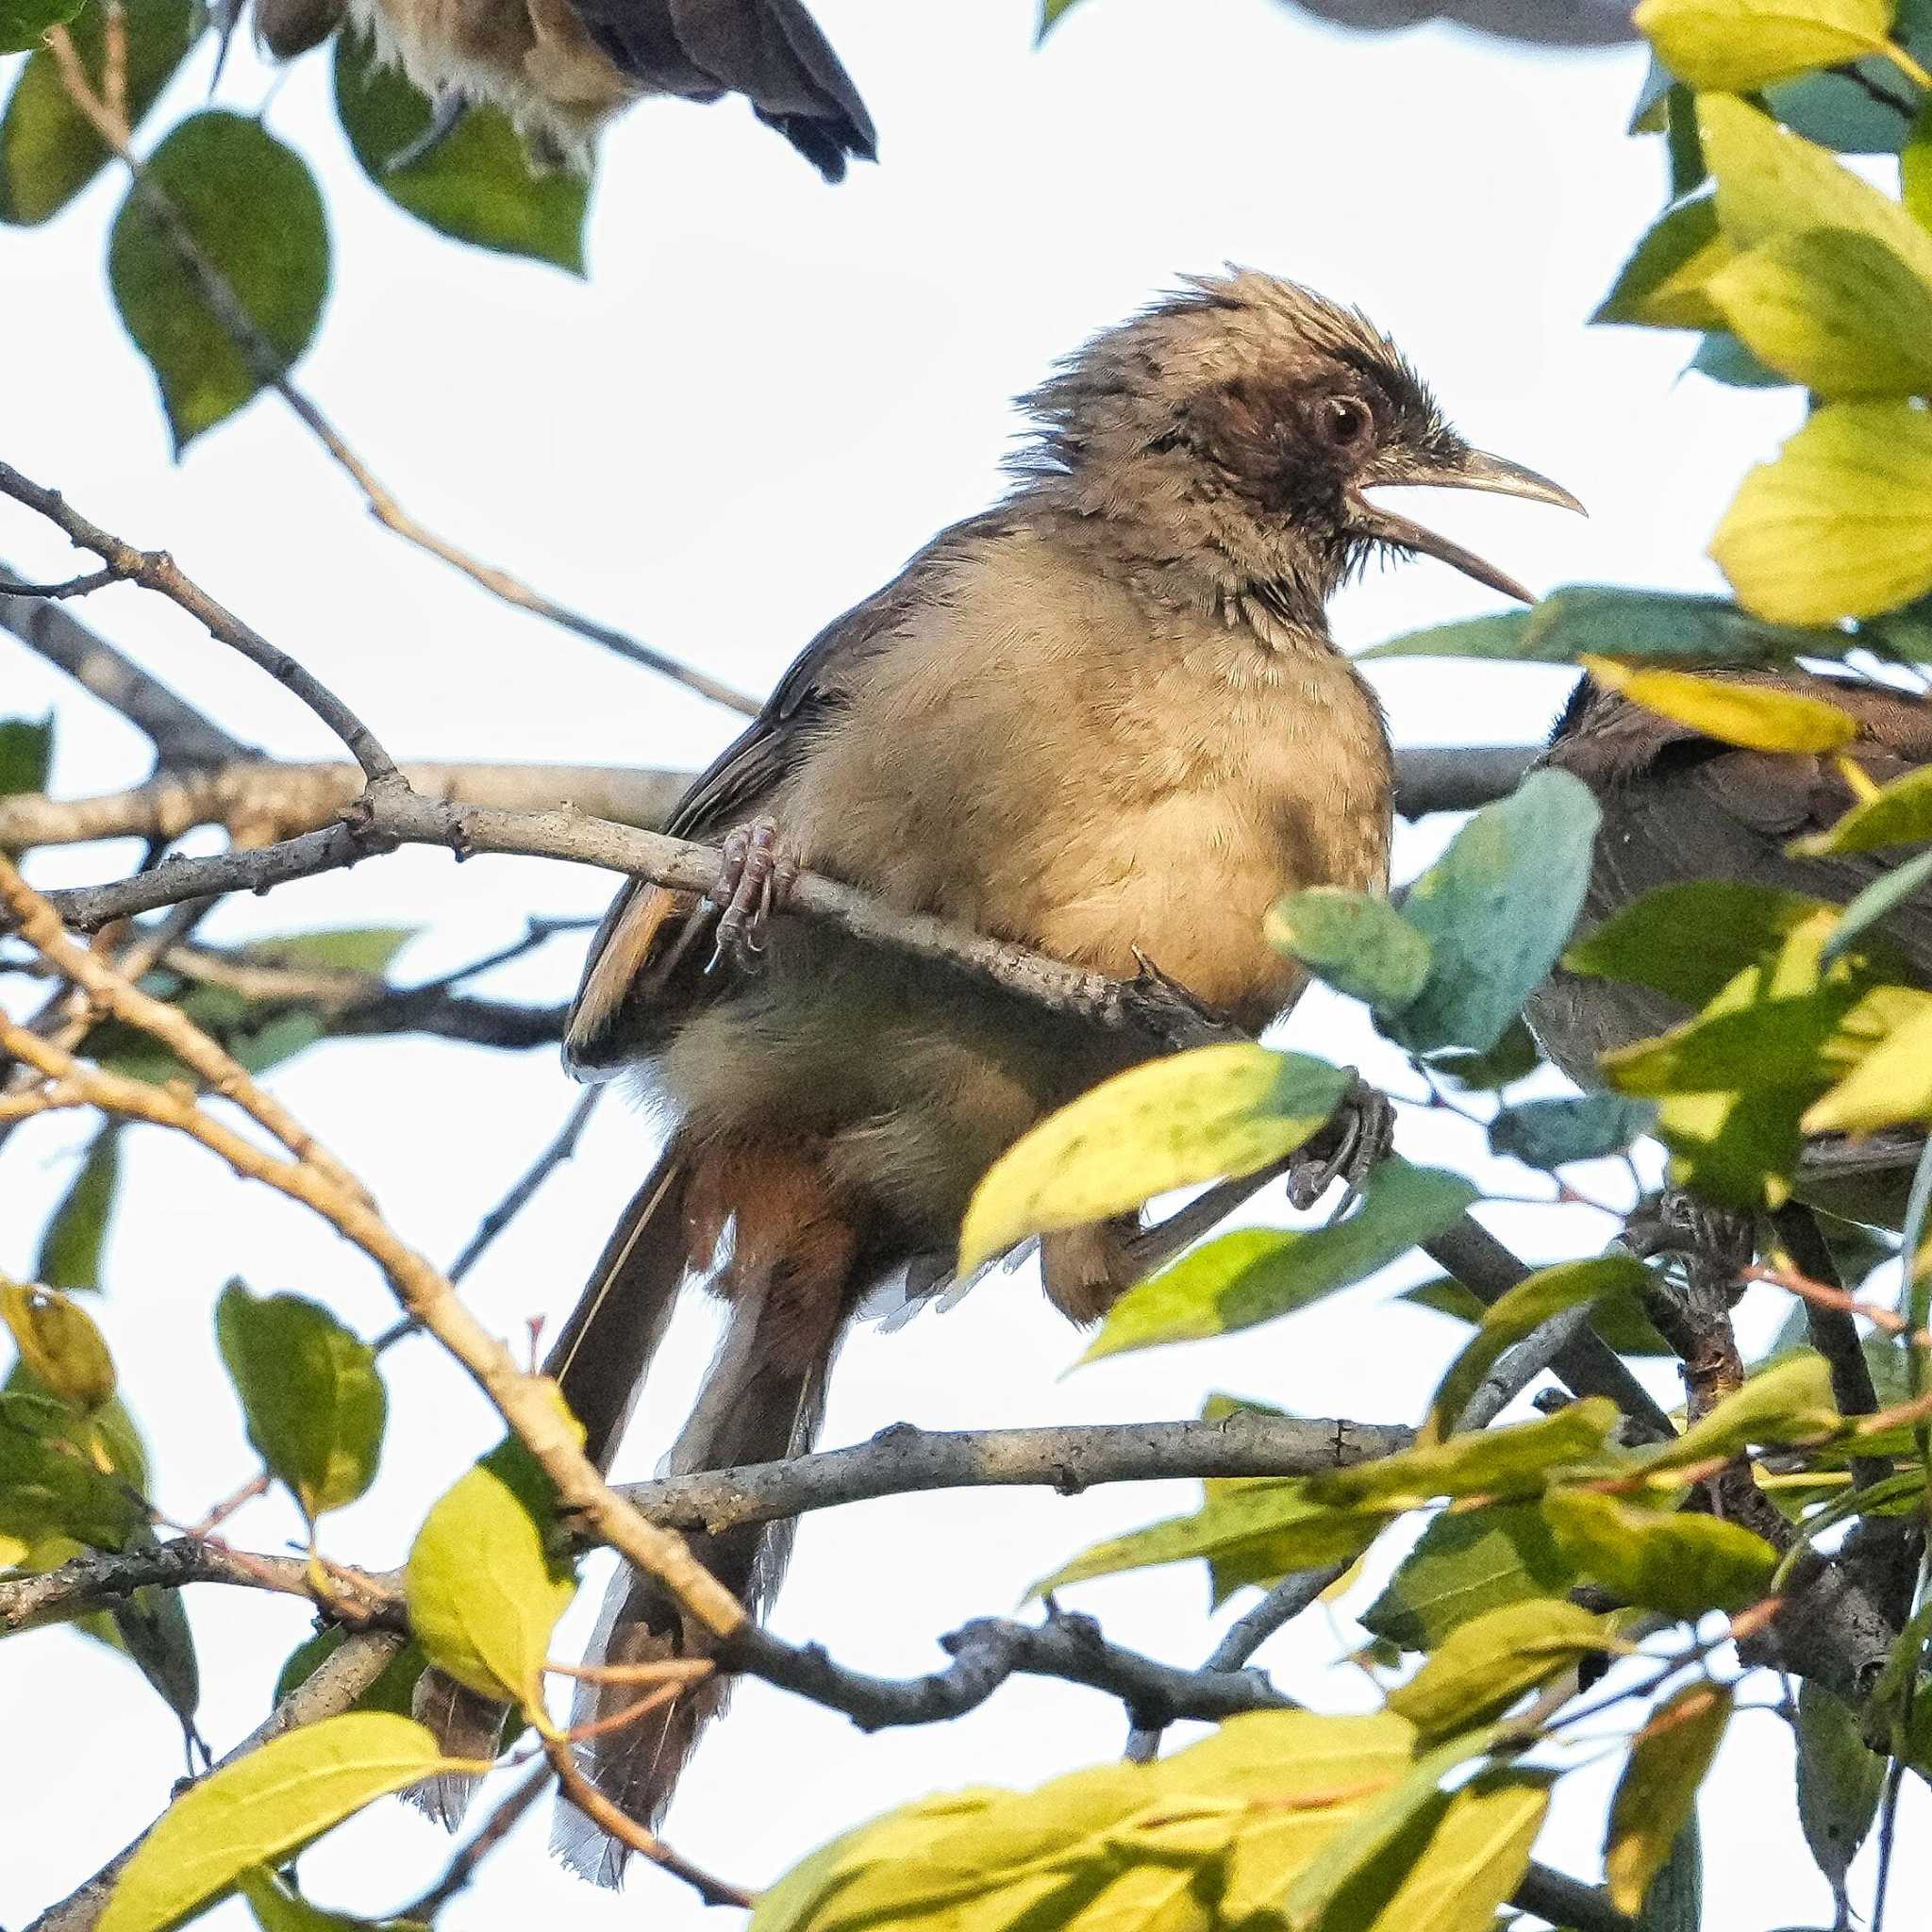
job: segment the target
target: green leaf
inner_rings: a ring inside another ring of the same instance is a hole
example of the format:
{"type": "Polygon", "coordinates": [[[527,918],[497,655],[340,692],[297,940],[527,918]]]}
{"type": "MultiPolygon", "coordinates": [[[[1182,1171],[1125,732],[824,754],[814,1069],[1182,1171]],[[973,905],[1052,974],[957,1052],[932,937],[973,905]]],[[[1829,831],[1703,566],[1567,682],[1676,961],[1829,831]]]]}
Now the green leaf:
{"type": "MultiPolygon", "coordinates": [[[[1590,1325],[1617,1354],[1674,1358],[1674,1352],[1652,1324],[1636,1296],[1612,1292],[1596,1307],[1590,1325]]],[[[1489,1306],[1453,1277],[1441,1277],[1403,1292],[1402,1300],[1443,1313],[1473,1325],[1481,1322],[1489,1306]]]]}
{"type": "Polygon", "coordinates": [[[117,1374],[105,1340],[86,1310],[62,1292],[43,1288],[7,1282],[0,1286],[0,1314],[12,1335],[22,1361],[38,1383],[81,1416],[91,1416],[115,1396],[117,1374]]]}
{"type": "Polygon", "coordinates": [[[1349,1075],[1324,1062],[1243,1042],[1212,1046],[1171,1056],[1115,1075],[1037,1125],[995,1162],[977,1188],[961,1226],[959,1270],[969,1274],[1028,1236],[1105,1220],[1170,1190],[1257,1171],[1291,1153],[1324,1124],[1349,1091],[1349,1075]]]}
{"type": "Polygon", "coordinates": [[[1590,875],[1592,841],[1601,815],[1588,787],[1569,774],[1548,770],[1531,773],[1510,796],[1482,808],[1469,820],[1442,858],[1409,887],[1402,915],[1428,940],[1433,954],[1427,980],[1415,999],[1384,1024],[1391,1037],[1413,1051],[1453,1045],[1483,1052],[1493,1046],[1549,972],[1574,930],[1590,875]]]}
{"type": "Polygon", "coordinates": [[[430,1661],[458,1682],[484,1695],[534,1708],[541,1707],[541,1676],[552,1631],[575,1593],[575,1581],[555,1521],[555,1497],[549,1480],[518,1440],[510,1437],[477,1463],[433,1507],[411,1548],[405,1574],[411,1627],[430,1661]]]}
{"type": "Polygon", "coordinates": [[[1673,73],[1694,89],[1746,92],[1815,70],[1852,60],[1887,47],[1892,18],[1892,0],[1642,0],[1632,18],[1673,73]]]}
{"type": "Polygon", "coordinates": [[[1601,1093],[1525,1102],[1501,1109],[1489,1124],[1488,1138],[1492,1154],[1515,1158],[1540,1170],[1553,1172],[1568,1163],[1603,1158],[1624,1150],[1651,1131],[1655,1119],[1655,1108],[1613,1094],[1601,1093]]]}
{"type": "Polygon", "coordinates": [[[179,1591],[150,1587],[138,1590],[110,1612],[112,1626],[121,1646],[188,1732],[192,1732],[200,1694],[199,1666],[192,1631],[179,1591]]]}
{"type": "Polygon", "coordinates": [[[1906,402],[1851,402],[1822,407],[1785,444],[1777,459],[1751,470],[1712,541],[1710,552],[1746,605],[1765,617],[1788,622],[1819,622],[1876,615],[1899,607],[1932,588],[1932,420],[1906,402]]]}
{"type": "Polygon", "coordinates": [[[1849,641],[1840,632],[1768,625],[1724,598],[1588,586],[1559,590],[1528,610],[1424,629],[1374,647],[1362,657],[1483,658],[1524,661],[1571,663],[1586,653],[1643,659],[1678,659],[1700,664],[1781,662],[1797,656],[1841,657],[1849,641]]]}
{"type": "Polygon", "coordinates": [[[1499,1041],[1486,1053],[1476,1054],[1458,1049],[1442,1050],[1426,1057],[1431,1073],[1456,1085],[1474,1090],[1496,1091],[1534,1073],[1542,1062],[1538,1044],[1521,1016],[1507,1026],[1499,1041]]]}
{"type": "Polygon", "coordinates": [[[418,935],[420,928],[412,926],[373,926],[325,929],[256,940],[239,950],[239,956],[246,964],[362,974],[377,979],[386,974],[408,943],[418,935]]]}
{"type": "Polygon", "coordinates": [[[1557,1597],[1516,1602],[1464,1622],[1450,1633],[1413,1678],[1389,1694],[1389,1707],[1414,1724],[1424,1743],[1498,1719],[1524,1693],[1546,1683],[1582,1658],[1628,1649],[1603,1620],[1557,1597]]]}
{"type": "MultiPolygon", "coordinates": [[[[25,62],[0,123],[0,223],[35,226],[62,210],[110,159],[109,152],[69,96],[51,51],[40,50],[25,62]]],[[[197,0],[140,0],[125,9],[127,113],[137,128],[199,38],[207,17],[197,0]]],[[[104,7],[92,0],[73,16],[67,30],[81,65],[98,86],[103,75],[105,49],[104,7]]]]}
{"type": "Polygon", "coordinates": [[[1036,37],[1036,44],[1044,41],[1047,34],[1058,23],[1076,4],[1078,0],[1041,0],[1041,16],[1036,37]]]}
{"type": "Polygon", "coordinates": [[[1715,200],[1708,196],[1670,208],[1650,229],[1624,267],[1608,295],[1591,318],[1594,323],[1635,325],[1669,328],[1707,328],[1721,325],[1724,317],[1708,291],[1709,279],[1735,258],[1735,251],[1720,233],[1715,200]]]}
{"type": "Polygon", "coordinates": [[[231,1281],[217,1301],[216,1328],[221,1353],[243,1406],[249,1439],[275,1475],[290,1487],[309,1522],[361,1496],[375,1476],[386,1424],[386,1396],[373,1350],[320,1304],[290,1293],[256,1299],[240,1281],[231,1281]]]}
{"type": "Polygon", "coordinates": [[[1479,1197],[1474,1185],[1457,1175],[1392,1159],[1383,1161],[1367,1179],[1358,1211],[1340,1223],[1310,1230],[1246,1229],[1222,1236],[1126,1292],[1114,1304],[1080,1360],[1086,1362],[1128,1350],[1233,1332],[1295,1310],[1365,1278],[1450,1225],[1479,1197]]]}
{"type": "Polygon", "coordinates": [[[1827,830],[1794,841],[1790,849],[1793,856],[1811,857],[1867,852],[1932,839],[1932,766],[1921,766],[1879,788],[1874,796],[1860,800],[1827,830]]]}
{"type": "Polygon", "coordinates": [[[1622,910],[1564,954],[1562,963],[1569,972],[1644,985],[1697,1009],[1706,1007],[1750,967],[1776,952],[1809,921],[1834,916],[1828,902],[1740,882],[1711,880],[1654,890],[1622,910]],[[1686,932],[1698,935],[1695,947],[1683,944],[1686,932]]]}
{"type": "Polygon", "coordinates": [[[1560,1554],[1537,1503],[1498,1504],[1437,1516],[1359,1621],[1371,1634],[1409,1650],[1434,1650],[1471,1619],[1509,1605],[1560,1595],[1575,1581],[1575,1571],[1560,1554]]]}
{"type": "Polygon", "coordinates": [[[257,1866],[240,1874],[240,1888],[261,1932],[405,1932],[420,1923],[407,1919],[374,1922],[320,1908],[296,1892],[265,1866],[257,1866]]]}
{"type": "Polygon", "coordinates": [[[1858,232],[1824,229],[1780,237],[1744,254],[1712,277],[1707,290],[1731,328],[1761,362],[1824,398],[1920,395],[1932,388],[1932,288],[1883,243],[1858,232]]]}
{"type": "Polygon", "coordinates": [[[1829,1370],[1822,1356],[1804,1348],[1756,1374],[1673,1442],[1658,1445],[1644,1456],[1646,1467],[1657,1470],[1684,1468],[1710,1459],[1730,1459],[1751,1446],[1774,1447],[1810,1442],[1838,1434],[1843,1425],[1832,1396],[1829,1370]]]}
{"type": "Polygon", "coordinates": [[[1429,974],[1429,942],[1383,897],[1319,886],[1286,895],[1270,909],[1263,931],[1275,949],[1297,958],[1329,985],[1380,1011],[1397,1011],[1419,994],[1429,974]]]}
{"type": "Polygon", "coordinates": [[[387,1714],[350,1713],[290,1732],[214,1772],[176,1798],[138,1846],[101,1912],[96,1932],[162,1932],[231,1891],[250,1867],[275,1863],[377,1798],[420,1781],[443,1765],[433,1736],[421,1724],[387,1714]]]}
{"type": "Polygon", "coordinates": [[[1866,1746],[1857,1714],[1837,1695],[1807,1678],[1799,1683],[1795,1729],[1797,1798],[1803,1830],[1813,1858],[1841,1901],[1846,1875],[1875,1818],[1886,1777],[1886,1759],[1866,1746]]]}
{"type": "Polygon", "coordinates": [[[52,714],[38,722],[23,718],[0,719],[0,797],[15,794],[33,794],[44,791],[51,765],[53,742],[52,714]]]}
{"type": "Polygon", "coordinates": [[[1305,1478],[1310,1499],[1340,1507],[1371,1507],[1396,1513],[1420,1507],[1438,1497],[1489,1496],[1508,1499],[1537,1494],[1554,1474],[1596,1471],[1604,1466],[1607,1441],[1619,1419],[1614,1403],[1593,1396],[1570,1405],[1544,1420],[1451,1438],[1447,1442],[1428,1443],[1343,1471],[1305,1478]]]}
{"type": "Polygon", "coordinates": [[[1588,655],[1581,660],[1593,680],[1647,709],[1719,741],[1759,751],[1781,753],[1831,753],[1848,745],[1858,734],[1858,721],[1840,706],[1769,685],[1734,681],[1667,669],[1632,670],[1608,659],[1588,655]]]}
{"type": "Polygon", "coordinates": [[[35,1269],[36,1279],[53,1288],[84,1291],[99,1290],[103,1252],[120,1177],[119,1125],[110,1120],[97,1131],[75,1177],[43,1231],[35,1269]]]}
{"type": "Polygon", "coordinates": [[[496,107],[472,107],[456,128],[402,168],[391,164],[422,140],[431,122],[431,104],[394,65],[377,59],[371,42],[360,33],[341,32],[336,36],[335,95],[340,121],[363,173],[394,204],[447,237],[498,252],[545,261],[580,275],[584,268],[584,231],[591,183],[583,175],[565,169],[538,172],[506,114],[496,107]]]}
{"type": "Polygon", "coordinates": [[[35,1542],[50,1535],[63,1535],[97,1549],[117,1550],[147,1528],[147,1513],[137,1492],[118,1474],[102,1420],[82,1419],[52,1397],[11,1387],[0,1396],[0,1533],[35,1542]]]}
{"type": "MultiPolygon", "coordinates": [[[[252,119],[209,108],[178,124],[147,159],[146,175],[172,203],[194,240],[286,365],[300,358],[314,336],[330,281],[330,251],[325,204],[305,161],[252,119]]],[[[177,454],[195,437],[242,408],[262,388],[261,380],[204,301],[142,194],[131,191],[114,222],[108,254],[109,283],[124,325],[156,373],[177,454]]]]}
{"type": "Polygon", "coordinates": [[[1640,1293],[1648,1279],[1643,1265],[1627,1257],[1612,1256],[1556,1265],[1534,1273],[1506,1293],[1485,1312],[1476,1332],[1457,1357],[1433,1396],[1425,1437],[1438,1441],[1454,1430],[1460,1416],[1492,1367],[1509,1348],[1557,1315],[1616,1292],[1640,1293]]]}
{"type": "Polygon", "coordinates": [[[1200,1558],[1208,1559],[1215,1574],[1217,1603],[1244,1584],[1270,1585],[1286,1574],[1351,1560],[1364,1550],[1388,1524],[1383,1513],[1332,1507],[1308,1500],[1306,1479],[1265,1478],[1218,1484],[1199,1511],[1097,1543],[1031,1587],[1028,1595],[1042,1595],[1090,1578],[1200,1558]]]}
{"type": "Polygon", "coordinates": [[[1776,125],[1769,117],[1736,98],[1707,92],[1697,99],[1698,124],[1705,150],[1717,183],[1716,205],[1721,230],[1736,249],[1749,249],[1779,237],[1817,229],[1847,229],[1867,234],[1887,246],[1923,278],[1932,283],[1932,237],[1898,203],[1886,196],[1824,149],[1776,125]]]}
{"type": "Polygon", "coordinates": [[[1842,1081],[1811,1106],[1800,1122],[1807,1133],[1841,1132],[1858,1136],[1894,1125],[1932,1119],[1932,999],[1878,1042],[1842,1081]]]}
{"type": "Polygon", "coordinates": [[[1758,1601],[1766,1592],[1778,1559],[1773,1545],[1734,1523],[1698,1514],[1656,1512],[1583,1490],[1553,1490],[1544,1496],[1542,1507],[1560,1550],[1581,1574],[1607,1588],[1624,1602],[1690,1621],[1711,1610],[1736,1611],[1758,1601]]]}
{"type": "Polygon", "coordinates": [[[0,0],[0,54],[25,52],[41,46],[49,28],[72,19],[83,0],[0,0]]]}
{"type": "Polygon", "coordinates": [[[1694,1812],[1676,1839],[1663,1866],[1652,1881],[1637,1921],[1637,1932],[1701,1932],[1704,1925],[1701,1835],[1694,1812]]]}
{"type": "Polygon", "coordinates": [[[1663,1704],[1637,1738],[1612,1802],[1605,1847],[1606,1886],[1615,1908],[1635,1915],[1692,1814],[1697,1793],[1729,1722],[1734,1703],[1730,1690],[1708,1683],[1694,1683],[1676,1692],[1663,1704]]]}

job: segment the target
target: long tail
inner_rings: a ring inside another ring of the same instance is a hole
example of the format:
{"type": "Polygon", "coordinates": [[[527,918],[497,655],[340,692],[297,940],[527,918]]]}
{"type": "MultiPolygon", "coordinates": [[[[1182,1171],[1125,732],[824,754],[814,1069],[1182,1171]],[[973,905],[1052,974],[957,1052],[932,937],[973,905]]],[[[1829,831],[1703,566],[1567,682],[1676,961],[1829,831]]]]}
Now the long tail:
{"type": "MultiPolygon", "coordinates": [[[[668,1459],[672,1474],[781,1458],[808,1449],[819,1429],[829,1372],[855,1296],[859,1244],[813,1162],[793,1151],[743,1153],[693,1194],[728,1190],[734,1219],[733,1251],[720,1286],[732,1302],[725,1333],[699,1397],[668,1459]]],[[[660,1816],[705,1724],[724,1707],[725,1682],[712,1680],[578,1745],[580,1760],[600,1790],[634,1818],[652,1824],[660,1816]]],[[[703,1651],[703,1634],[688,1625],[676,1602],[653,1579],[626,1571],[615,1579],[589,1657],[612,1663],[634,1665],[703,1651]]],[[[792,1524],[737,1525],[691,1538],[693,1554],[756,1614],[775,1591],[791,1551],[792,1524]]],[[[580,1874],[605,1885],[617,1883],[626,1853],[570,1806],[560,1806],[553,1831],[553,1847],[580,1874]]],[[[649,1687],[585,1681],[578,1690],[572,1727],[615,1719],[639,1702],[649,1687]]]]}
{"type": "MultiPolygon", "coordinates": [[[[689,1190],[689,1163],[674,1141],[634,1195],[602,1251],[581,1295],[544,1363],[545,1373],[558,1378],[569,1405],[586,1428],[586,1452],[602,1471],[609,1465],[693,1256],[685,1209],[689,1190]]],[[[488,1759],[495,1755],[505,1709],[431,1668],[423,1672],[411,1699],[414,1715],[432,1729],[447,1756],[488,1759]]],[[[459,1826],[479,1780],[447,1773],[410,1790],[409,1799],[452,1832],[459,1826]]]]}

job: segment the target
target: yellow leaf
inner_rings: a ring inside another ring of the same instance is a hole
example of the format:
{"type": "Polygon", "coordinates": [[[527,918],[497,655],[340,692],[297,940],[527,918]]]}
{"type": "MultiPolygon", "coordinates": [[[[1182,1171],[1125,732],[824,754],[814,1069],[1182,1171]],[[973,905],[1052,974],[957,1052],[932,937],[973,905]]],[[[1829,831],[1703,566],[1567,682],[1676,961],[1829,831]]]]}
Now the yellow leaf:
{"type": "Polygon", "coordinates": [[[1915,395],[1932,391],[1932,289],[1886,244],[1871,235],[1847,230],[1821,229],[1774,239],[1733,260],[1709,277],[1707,291],[1729,326],[1763,362],[1825,398],[1915,395]]]}
{"type": "Polygon", "coordinates": [[[1761,751],[1818,753],[1835,751],[1854,741],[1859,729],[1856,719],[1834,705],[1780,689],[1662,669],[1633,670],[1612,660],[1585,654],[1578,660],[1596,681],[1651,710],[1722,741],[1761,751]]]}
{"type": "Polygon", "coordinates": [[[1643,0],[1632,18],[1674,75],[1693,88],[1743,92],[1885,50],[1892,22],[1892,0],[1643,0]]]}
{"type": "Polygon", "coordinates": [[[1887,612],[1932,589],[1932,418],[1906,402],[1836,403],[1822,408],[1787,442],[1777,459],[1749,472],[1709,549],[1747,608],[1774,621],[1821,623],[1887,612]]]}
{"type": "Polygon", "coordinates": [[[1731,1716],[1732,1697],[1729,1690],[1700,1682],[1679,1691],[1669,1699],[1638,1738],[1612,1804],[1605,1854],[1606,1880],[1612,1904],[1625,1914],[1636,1914],[1692,1811],[1696,1794],[1731,1716]]]}
{"type": "Polygon", "coordinates": [[[1865,1057],[1848,1076],[1816,1102],[1800,1123],[1807,1133],[1842,1132],[1857,1136],[1908,1122],[1932,1122],[1932,1008],[1927,1008],[1897,1028],[1865,1057]]]}
{"type": "Polygon", "coordinates": [[[960,1236],[960,1272],[968,1274],[1029,1236],[1104,1220],[1174,1189],[1257,1171],[1292,1151],[1324,1124],[1348,1090],[1348,1076],[1322,1062],[1246,1043],[1229,1043],[1175,1055],[1118,1074],[1041,1123],[1006,1153],[982,1179],[966,1214],[960,1236]]]}
{"type": "Polygon", "coordinates": [[[104,1339],[87,1312],[68,1295],[47,1288],[7,1282],[0,1290],[0,1315],[12,1334],[26,1370],[49,1391],[83,1415],[90,1415],[112,1398],[116,1390],[116,1372],[104,1339]]]}
{"type": "MultiPolygon", "coordinates": [[[[1707,196],[1667,211],[1640,242],[1592,320],[1601,324],[1637,324],[1664,328],[1715,329],[1725,325],[1725,317],[1709,291],[1712,279],[1738,257],[1736,249],[1720,232],[1715,201],[1707,196]]],[[[1547,602],[1529,615],[1532,622],[1550,608],[1547,602]]]]}

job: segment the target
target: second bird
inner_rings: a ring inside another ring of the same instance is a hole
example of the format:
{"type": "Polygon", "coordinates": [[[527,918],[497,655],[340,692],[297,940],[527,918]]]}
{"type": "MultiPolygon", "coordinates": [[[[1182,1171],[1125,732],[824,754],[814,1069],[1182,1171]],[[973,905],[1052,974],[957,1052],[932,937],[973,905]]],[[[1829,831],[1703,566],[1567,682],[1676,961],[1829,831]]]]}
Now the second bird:
{"type": "MultiPolygon", "coordinates": [[[[1304,974],[1262,940],[1263,914],[1282,892],[1324,883],[1371,891],[1386,886],[1391,824],[1391,756],[1377,702],[1330,640],[1326,601],[1377,550],[1426,553],[1512,596],[1527,593],[1473,554],[1368,500],[1374,485],[1441,485],[1577,507],[1553,483],[1463,441],[1394,347],[1361,317],[1289,282],[1243,274],[1199,282],[1091,342],[1026,402],[1039,428],[1003,505],[941,533],[887,587],[829,625],[791,668],[760,716],[691,788],[669,829],[726,846],[718,906],[640,882],[620,894],[594,942],[566,1045],[580,1075],[633,1072],[671,1120],[669,1141],[609,1244],[548,1362],[607,1463],[683,1279],[705,1271],[731,1314],[716,1363],[671,1458],[676,1473],[796,1454],[814,1433],[834,1353],[860,1295],[895,1270],[943,1271],[974,1184],[1022,1132],[1146,1049],[803,920],[773,917],[794,867],[845,879],[889,901],[1114,975],[1132,976],[1142,954],[1205,1001],[1257,1030],[1296,999],[1304,974]]],[[[656,1816],[717,1692],[708,1687],[585,1748],[597,1781],[635,1816],[656,1816]]],[[[1096,1318],[1135,1277],[1134,1222],[1126,1219],[1052,1237],[1042,1246],[1045,1292],[1074,1321],[1096,1318]]],[[[660,1587],[621,1577],[598,1641],[613,1661],[672,1656],[692,1640],[660,1587]]],[[[695,1540],[698,1556],[748,1602],[770,1592],[785,1552],[782,1530],[750,1526],[695,1540]]],[[[613,1878],[621,1854],[589,1830],[567,1848],[583,1870],[613,1878]]],[[[601,1714],[591,1687],[577,1721],[601,1714]]]]}

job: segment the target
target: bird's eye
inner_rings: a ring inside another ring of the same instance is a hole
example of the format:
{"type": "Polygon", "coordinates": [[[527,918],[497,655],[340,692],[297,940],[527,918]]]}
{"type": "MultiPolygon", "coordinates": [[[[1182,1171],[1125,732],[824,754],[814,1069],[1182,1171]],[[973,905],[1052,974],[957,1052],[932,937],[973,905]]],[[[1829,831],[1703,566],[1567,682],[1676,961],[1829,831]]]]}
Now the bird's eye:
{"type": "Polygon", "coordinates": [[[1369,411],[1360,401],[1349,397],[1331,397],[1324,403],[1321,418],[1324,434],[1338,448],[1351,447],[1363,440],[1371,425],[1369,411]]]}

